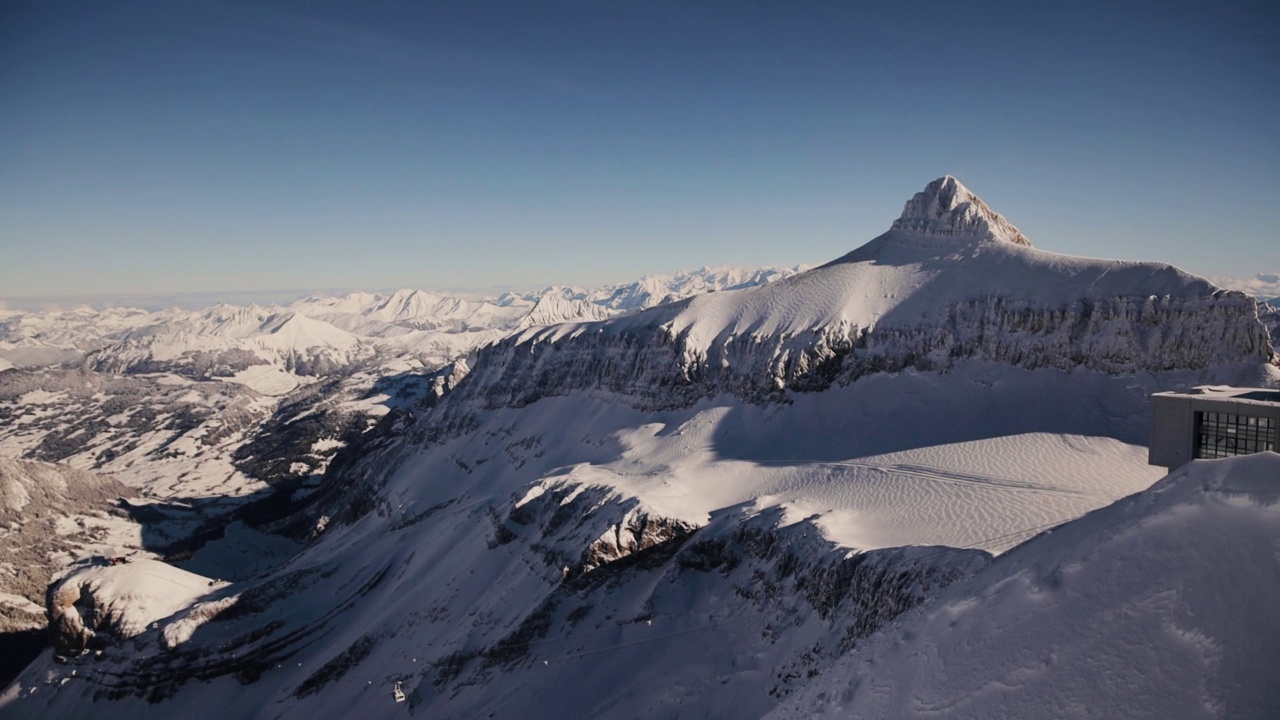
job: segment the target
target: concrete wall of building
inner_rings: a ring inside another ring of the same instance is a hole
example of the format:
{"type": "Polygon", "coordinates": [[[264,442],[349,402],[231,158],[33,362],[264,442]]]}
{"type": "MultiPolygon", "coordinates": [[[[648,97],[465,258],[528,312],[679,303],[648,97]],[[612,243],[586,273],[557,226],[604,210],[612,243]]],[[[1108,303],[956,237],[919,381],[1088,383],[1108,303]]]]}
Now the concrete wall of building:
{"type": "Polygon", "coordinates": [[[1194,445],[1194,414],[1191,397],[1154,395],[1151,398],[1152,420],[1148,462],[1152,465],[1162,466],[1171,470],[1191,461],[1194,445]]]}
{"type": "Polygon", "coordinates": [[[1269,417],[1275,421],[1271,441],[1272,448],[1280,451],[1280,405],[1243,402],[1227,397],[1199,397],[1192,395],[1168,394],[1156,394],[1151,397],[1152,429],[1149,446],[1148,464],[1163,466],[1171,470],[1181,466],[1194,459],[1196,440],[1195,416],[1197,412],[1215,412],[1254,417],[1269,417]]]}

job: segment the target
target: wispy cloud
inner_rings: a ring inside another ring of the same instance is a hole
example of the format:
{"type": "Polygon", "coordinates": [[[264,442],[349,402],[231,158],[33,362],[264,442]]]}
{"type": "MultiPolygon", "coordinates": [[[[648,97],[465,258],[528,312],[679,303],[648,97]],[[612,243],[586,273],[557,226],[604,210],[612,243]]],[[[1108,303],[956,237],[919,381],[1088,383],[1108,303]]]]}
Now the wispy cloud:
{"type": "Polygon", "coordinates": [[[1268,299],[1280,297],[1280,272],[1260,273],[1251,278],[1214,277],[1210,278],[1215,284],[1227,289],[1241,291],[1260,298],[1268,299]]]}

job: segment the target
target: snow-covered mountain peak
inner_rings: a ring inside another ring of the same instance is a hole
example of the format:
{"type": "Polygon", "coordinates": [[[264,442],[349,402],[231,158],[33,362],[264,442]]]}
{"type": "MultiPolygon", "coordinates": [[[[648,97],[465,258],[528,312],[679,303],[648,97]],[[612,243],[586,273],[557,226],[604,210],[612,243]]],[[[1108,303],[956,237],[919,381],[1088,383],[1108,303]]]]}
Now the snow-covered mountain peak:
{"type": "Polygon", "coordinates": [[[1001,215],[993,210],[968,188],[953,176],[946,175],[929,184],[906,203],[902,214],[892,225],[892,231],[920,235],[1002,241],[1030,247],[1030,241],[1001,215]]]}

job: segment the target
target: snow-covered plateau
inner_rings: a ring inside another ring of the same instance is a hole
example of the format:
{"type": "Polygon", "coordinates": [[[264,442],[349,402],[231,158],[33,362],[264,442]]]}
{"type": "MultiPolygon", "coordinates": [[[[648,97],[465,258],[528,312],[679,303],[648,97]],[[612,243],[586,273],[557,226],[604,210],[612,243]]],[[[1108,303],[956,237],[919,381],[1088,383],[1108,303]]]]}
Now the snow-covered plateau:
{"type": "Polygon", "coordinates": [[[935,718],[1049,717],[1272,718],[1280,706],[1280,688],[1273,677],[1280,664],[1280,631],[1277,541],[1280,536],[1280,455],[1269,452],[1218,461],[1195,461],[1146,490],[1033,539],[943,593],[835,664],[829,671],[771,714],[770,718],[935,718]]]}
{"type": "Polygon", "coordinates": [[[117,564],[93,556],[65,567],[47,593],[55,652],[46,651],[0,694],[0,717],[653,717],[993,717],[1266,717],[1280,702],[1265,669],[1275,665],[1280,455],[1196,462],[1168,477],[1146,464],[1150,392],[1209,384],[1280,387],[1265,304],[1167,265],[1074,258],[1043,251],[954,178],[942,177],[916,195],[886,233],[829,264],[800,273],[741,275],[679,298],[680,282],[642,283],[587,299],[552,288],[536,298],[500,297],[477,309],[420,296],[314,298],[288,309],[211,310],[194,339],[145,323],[57,345],[84,358],[82,370],[3,370],[27,383],[9,391],[0,451],[29,453],[52,435],[68,460],[153,494],[122,503],[147,537],[164,537],[166,552],[117,564]],[[58,433],[57,409],[70,398],[103,418],[92,437],[112,437],[112,418],[146,428],[136,448],[111,456],[77,447],[90,428],[58,433]],[[125,382],[149,383],[135,393],[216,408],[182,432],[141,402],[99,411],[125,382]],[[181,539],[183,514],[247,484],[215,480],[223,470],[258,479],[218,527],[197,524],[181,539]],[[422,359],[379,343],[440,333],[484,338],[422,359]]]}

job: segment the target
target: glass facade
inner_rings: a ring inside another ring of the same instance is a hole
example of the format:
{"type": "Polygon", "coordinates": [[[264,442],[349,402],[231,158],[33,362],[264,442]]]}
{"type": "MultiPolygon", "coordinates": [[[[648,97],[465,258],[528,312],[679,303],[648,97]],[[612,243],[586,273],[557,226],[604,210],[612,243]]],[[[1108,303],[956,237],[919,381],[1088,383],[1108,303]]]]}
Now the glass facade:
{"type": "Polygon", "coordinates": [[[1194,457],[1208,459],[1248,454],[1275,449],[1275,419],[1263,418],[1219,412],[1196,412],[1196,444],[1194,457]]]}

